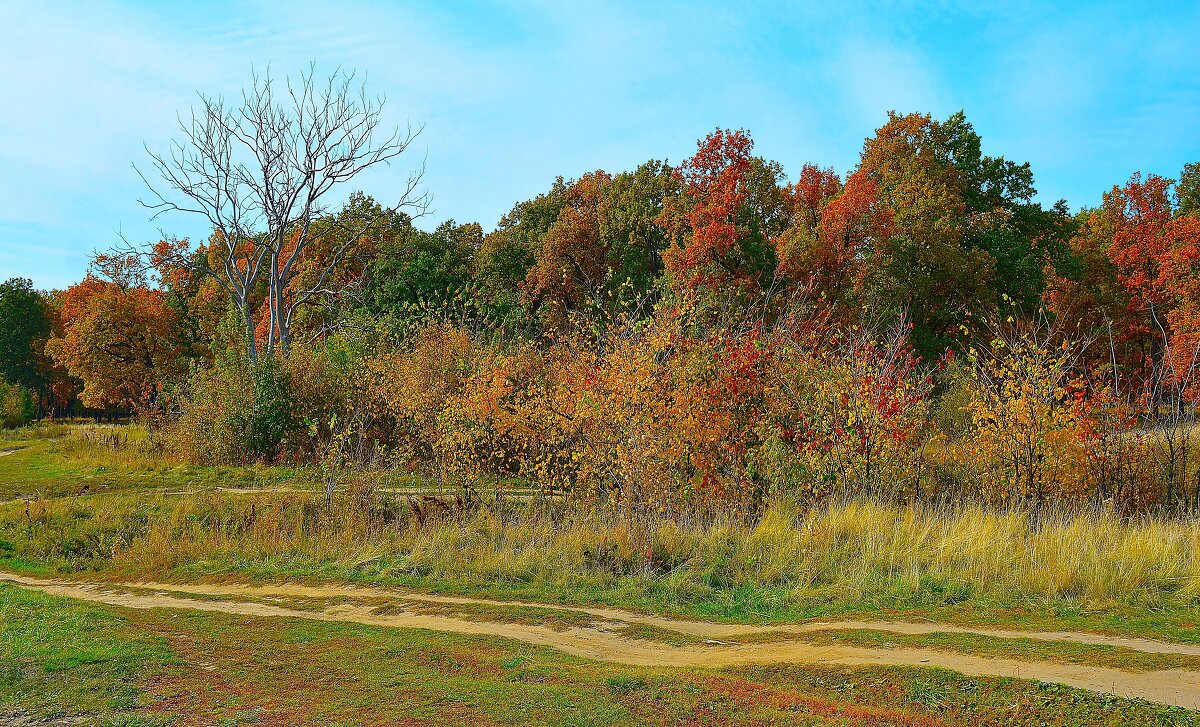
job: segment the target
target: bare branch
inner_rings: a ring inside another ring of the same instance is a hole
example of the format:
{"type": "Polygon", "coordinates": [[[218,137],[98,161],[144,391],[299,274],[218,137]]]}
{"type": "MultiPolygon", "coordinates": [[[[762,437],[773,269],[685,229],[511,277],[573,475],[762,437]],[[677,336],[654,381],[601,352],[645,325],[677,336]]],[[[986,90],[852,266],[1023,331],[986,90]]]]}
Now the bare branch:
{"type": "Polygon", "coordinates": [[[427,212],[430,198],[422,186],[425,163],[409,174],[394,203],[358,219],[318,225],[313,223],[331,218],[330,194],[372,167],[389,164],[407,151],[424,127],[383,128],[384,98],[368,96],[365,83],[356,72],[339,69],[320,79],[313,63],[296,78],[277,84],[268,68],[262,75],[255,70],[237,105],[227,105],[223,98],[199,95],[199,104],[179,120],[179,135],[164,154],[147,151],[148,169],[134,167],[150,194],[139,201],[153,212],[152,220],[171,212],[201,216],[213,230],[213,237],[198,251],[175,252],[169,263],[215,278],[242,314],[247,332],[249,357],[256,360],[253,293],[265,275],[271,325],[265,342],[268,354],[277,346],[287,356],[291,339],[290,329],[297,307],[336,294],[330,283],[356,242],[386,217],[402,210],[416,217],[427,212]],[[334,234],[338,240],[314,280],[299,284],[296,267],[315,245],[324,244],[334,234]]]}

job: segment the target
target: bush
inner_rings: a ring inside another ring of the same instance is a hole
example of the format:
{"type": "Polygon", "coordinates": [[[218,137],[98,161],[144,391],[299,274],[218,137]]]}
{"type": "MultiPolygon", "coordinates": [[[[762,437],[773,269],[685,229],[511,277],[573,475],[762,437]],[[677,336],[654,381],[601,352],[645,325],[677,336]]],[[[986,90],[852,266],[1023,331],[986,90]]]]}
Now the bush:
{"type": "Polygon", "coordinates": [[[796,303],[698,314],[684,301],[668,300],[653,311],[601,320],[575,319],[544,339],[494,336],[436,317],[400,334],[394,345],[381,346],[373,334],[335,337],[295,348],[287,360],[266,357],[253,367],[229,352],[192,376],[172,437],[177,448],[193,461],[208,463],[297,462],[322,464],[330,494],[345,474],[362,469],[384,451],[405,470],[457,485],[519,480],[547,495],[564,496],[595,509],[674,519],[730,515],[753,522],[773,498],[811,502],[831,497],[869,497],[894,502],[974,499],[995,503],[1108,502],[1125,511],[1145,511],[1193,493],[1200,509],[1200,462],[1192,448],[1193,407],[1175,428],[1148,435],[1144,414],[1096,387],[1097,378],[1079,367],[1078,350],[1044,321],[1010,325],[961,355],[927,363],[914,352],[904,320],[885,325],[835,326],[819,309],[796,303]]]}
{"type": "Polygon", "coordinates": [[[241,464],[278,459],[286,436],[299,427],[294,414],[284,367],[280,362],[267,358],[252,367],[231,354],[217,357],[212,368],[193,371],[188,388],[178,396],[181,416],[172,428],[171,444],[190,461],[207,464],[224,463],[241,464]]]}
{"type": "Polygon", "coordinates": [[[218,354],[211,367],[195,369],[184,388],[173,395],[179,415],[170,427],[170,446],[192,462],[233,464],[287,462],[309,462],[330,435],[330,423],[339,419],[349,420],[351,411],[364,408],[369,400],[367,358],[360,341],[333,338],[321,344],[297,347],[287,360],[265,355],[254,365],[247,364],[235,349],[218,354]]]}
{"type": "Polygon", "coordinates": [[[1021,498],[1038,504],[1051,500],[1085,498],[1096,484],[1089,480],[1087,466],[1088,443],[1095,429],[1086,383],[1076,376],[1077,350],[1062,341],[1051,325],[1040,322],[1034,325],[1009,327],[993,331],[993,340],[969,352],[973,371],[969,409],[972,415],[971,439],[974,445],[966,454],[981,470],[979,481],[985,485],[981,495],[994,502],[1021,498]]]}
{"type": "Polygon", "coordinates": [[[240,431],[248,449],[249,456],[254,460],[273,461],[277,458],[287,435],[298,428],[291,389],[283,364],[275,358],[265,358],[252,368],[249,373],[251,395],[248,407],[235,413],[231,422],[235,429],[240,431]]]}

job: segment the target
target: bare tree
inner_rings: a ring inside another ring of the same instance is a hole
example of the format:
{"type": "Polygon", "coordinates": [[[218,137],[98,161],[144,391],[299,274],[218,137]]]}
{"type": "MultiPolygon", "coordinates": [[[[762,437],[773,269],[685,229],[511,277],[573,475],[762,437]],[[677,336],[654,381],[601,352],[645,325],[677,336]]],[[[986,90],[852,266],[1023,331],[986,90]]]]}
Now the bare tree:
{"type": "Polygon", "coordinates": [[[152,195],[141,203],[155,211],[152,220],[171,211],[202,215],[214,231],[204,255],[179,242],[154,248],[158,263],[212,276],[227,293],[245,321],[249,361],[256,362],[260,353],[255,339],[254,298],[264,277],[269,325],[264,349],[287,356],[292,343],[291,328],[298,308],[335,293],[336,270],[353,244],[388,215],[403,209],[415,216],[427,211],[429,194],[420,187],[425,165],[412,171],[394,204],[373,209],[365,206],[356,214],[331,215],[332,192],[372,167],[388,164],[407,150],[422,129],[409,125],[388,131],[382,127],[383,98],[370,97],[354,72],[339,70],[319,80],[312,65],[295,81],[276,82],[269,73],[254,76],[240,103],[228,106],[223,98],[200,95],[200,105],[180,120],[180,134],[166,154],[148,152],[156,181],[137,170],[152,195]],[[296,276],[307,251],[320,246],[324,254],[315,274],[310,270],[301,284],[296,276]]]}

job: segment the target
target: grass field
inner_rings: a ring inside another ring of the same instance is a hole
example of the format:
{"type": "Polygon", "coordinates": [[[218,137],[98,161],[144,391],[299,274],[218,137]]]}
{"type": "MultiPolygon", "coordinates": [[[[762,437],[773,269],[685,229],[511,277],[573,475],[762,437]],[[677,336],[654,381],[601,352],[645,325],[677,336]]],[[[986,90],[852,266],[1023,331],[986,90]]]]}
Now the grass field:
{"type": "Polygon", "coordinates": [[[999,673],[966,675],[935,663],[1027,664],[1027,674],[1109,669],[1147,682],[1200,683],[1200,523],[1154,519],[1123,521],[1101,513],[995,513],[976,508],[930,510],[845,502],[812,512],[779,504],[753,529],[730,523],[640,523],[565,512],[560,504],[490,496],[476,509],[415,523],[402,490],[422,483],[392,473],[326,508],[312,473],[288,468],[208,468],[183,465],[145,447],[143,432],[86,428],[8,432],[0,447],[0,571],[105,584],[100,603],[0,582],[0,722],[113,724],[549,724],[1200,725],[1200,711],[999,673]],[[773,650],[834,649],[846,653],[932,655],[905,665],[774,661],[773,650]],[[124,585],[149,580],[194,590],[159,608],[115,605],[124,585]],[[917,634],[844,626],[781,634],[790,625],[847,619],[969,627],[984,634],[927,629],[917,634]],[[572,648],[570,641],[637,645],[684,666],[642,666],[572,648]],[[358,589],[319,597],[266,595],[214,587],[277,583],[358,589]],[[988,636],[989,629],[1138,636],[1155,642],[1077,643],[1049,634],[988,636]],[[411,597],[364,596],[368,588],[400,588],[411,597]],[[529,602],[438,601],[437,594],[529,602]],[[401,625],[347,621],[360,611],[401,625]],[[729,659],[742,648],[773,664],[729,659]],[[692,628],[686,618],[727,625],[692,628]],[[241,605],[245,614],[204,610],[241,605]],[[449,633],[454,623],[473,633],[449,633]]]}

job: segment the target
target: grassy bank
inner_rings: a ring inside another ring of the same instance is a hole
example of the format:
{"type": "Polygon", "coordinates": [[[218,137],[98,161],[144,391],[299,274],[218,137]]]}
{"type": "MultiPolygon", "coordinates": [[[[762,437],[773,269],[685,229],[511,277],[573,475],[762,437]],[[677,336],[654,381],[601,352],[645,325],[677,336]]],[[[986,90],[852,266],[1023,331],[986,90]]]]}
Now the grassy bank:
{"type": "Polygon", "coordinates": [[[327,510],[315,495],[271,492],[259,494],[198,493],[187,497],[128,492],[0,504],[0,554],[7,568],[62,571],[87,570],[125,576],[315,578],[410,585],[432,590],[576,603],[602,603],[712,618],[774,621],[840,615],[934,611],[963,618],[1011,620],[1015,613],[1032,624],[1057,623],[1162,633],[1165,627],[1178,638],[1200,640],[1189,624],[1200,620],[1200,523],[1147,518],[1131,522],[1095,512],[1044,514],[1036,520],[1022,512],[994,513],[977,508],[933,509],[850,502],[809,510],[776,505],[754,528],[731,524],[640,523],[624,519],[545,510],[516,502],[418,523],[402,498],[381,494],[365,502],[343,499],[327,510]]]}
{"type": "MultiPolygon", "coordinates": [[[[753,527],[737,521],[636,520],[491,493],[469,508],[437,507],[380,486],[380,479],[405,486],[420,484],[400,472],[347,482],[328,507],[309,470],[286,468],[195,467],[154,452],[137,431],[92,427],[12,435],[0,442],[0,513],[0,568],[43,574],[78,573],[90,579],[178,581],[287,579],[368,583],[568,605],[603,604],[713,620],[781,622],[838,616],[913,619],[1047,629],[1083,629],[1200,643],[1200,521],[1147,517],[1126,521],[1106,512],[900,506],[868,501],[831,502],[815,508],[776,502],[753,527]]],[[[947,725],[1198,724],[1196,714],[1021,680],[968,678],[939,670],[898,668],[778,667],[669,671],[600,664],[505,640],[363,626],[159,610],[135,611],[58,599],[0,585],[0,721],[38,716],[99,725],[191,724],[189,715],[227,725],[279,720],[300,724],[357,725],[393,718],[408,724],[676,724],[947,725]]],[[[1194,663],[1116,649],[944,633],[915,636],[842,630],[805,639],[872,646],[918,646],[950,652],[1153,669],[1194,663]]],[[[486,620],[573,624],[578,614],[550,609],[425,605],[423,611],[486,620]]],[[[673,643],[684,635],[644,625],[628,626],[630,636],[673,643]]]]}
{"type": "MultiPolygon", "coordinates": [[[[896,506],[864,501],[828,503],[814,509],[776,502],[753,527],[737,522],[637,520],[489,495],[475,508],[415,513],[405,495],[381,490],[376,481],[340,492],[331,508],[324,505],[309,471],[286,468],[189,467],[146,448],[142,429],[89,427],[11,436],[2,446],[21,449],[0,458],[0,489],[15,498],[0,504],[0,566],[28,571],[78,571],[157,578],[312,578],[411,585],[430,590],[579,604],[600,603],[717,619],[779,621],[839,615],[937,614],[939,618],[1095,628],[1199,640],[1194,624],[1200,623],[1200,521],[1148,517],[1126,520],[1101,511],[1004,511],[968,505],[957,507],[896,506]],[[219,487],[262,490],[230,492],[219,487]]],[[[398,483],[413,484],[410,475],[389,474],[398,483]]]]}
{"type": "Polygon", "coordinates": [[[315,488],[316,479],[306,470],[284,467],[193,466],[148,444],[146,430],[139,426],[71,425],[52,425],[8,431],[0,442],[0,452],[10,452],[0,457],[0,501],[21,498],[44,498],[127,491],[159,491],[176,492],[215,487],[280,487],[315,488]]]}

